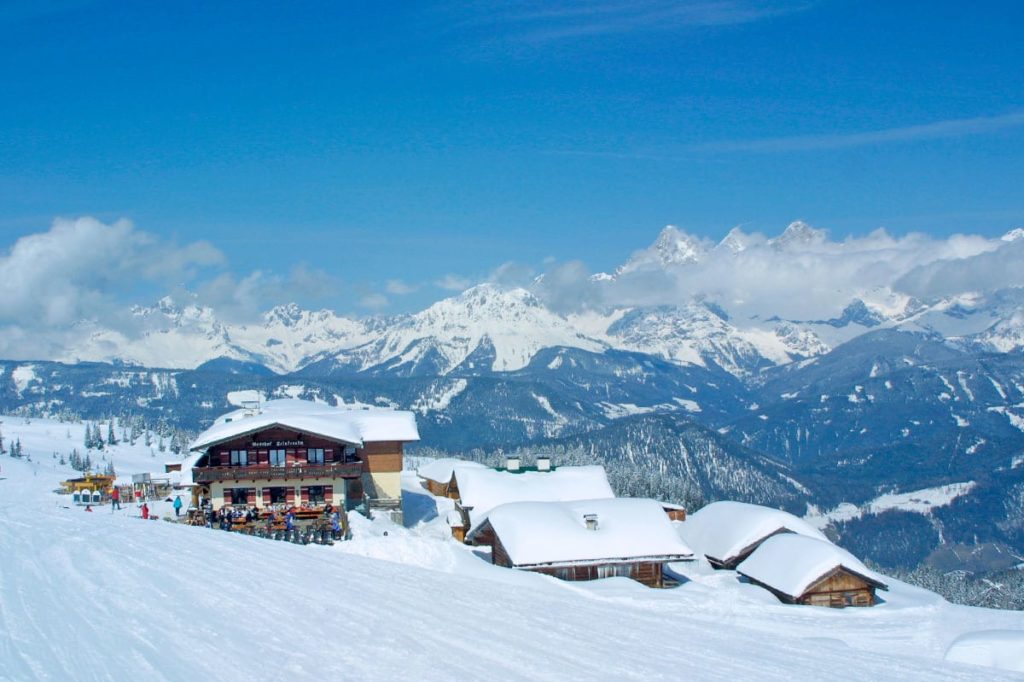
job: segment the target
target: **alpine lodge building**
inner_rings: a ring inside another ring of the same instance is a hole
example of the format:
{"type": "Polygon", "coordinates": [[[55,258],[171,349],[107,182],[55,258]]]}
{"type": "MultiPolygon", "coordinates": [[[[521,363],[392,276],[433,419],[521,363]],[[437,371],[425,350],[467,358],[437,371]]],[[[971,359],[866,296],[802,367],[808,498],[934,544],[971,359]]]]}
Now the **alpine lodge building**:
{"type": "Polygon", "coordinates": [[[412,412],[380,409],[346,409],[302,400],[284,399],[246,407],[223,415],[190,446],[196,454],[192,471],[194,503],[206,498],[215,507],[241,505],[263,509],[321,508],[329,504],[349,511],[364,503],[367,511],[386,511],[400,523],[402,511],[401,477],[404,444],[420,440],[415,419],[412,412]]]}

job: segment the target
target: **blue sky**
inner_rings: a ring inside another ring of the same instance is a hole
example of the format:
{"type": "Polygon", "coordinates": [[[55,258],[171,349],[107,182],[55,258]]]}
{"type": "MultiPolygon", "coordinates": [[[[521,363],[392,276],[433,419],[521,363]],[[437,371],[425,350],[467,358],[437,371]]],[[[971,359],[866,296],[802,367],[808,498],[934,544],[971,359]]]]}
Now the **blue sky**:
{"type": "MultiPolygon", "coordinates": [[[[177,281],[194,289],[217,274],[209,292],[237,289],[257,270],[265,277],[255,303],[268,306],[291,299],[353,312],[412,310],[449,292],[437,284],[477,281],[509,261],[540,271],[546,262],[580,259],[593,271],[613,268],[670,222],[698,235],[719,239],[734,225],[774,235],[798,217],[841,238],[884,227],[898,235],[918,230],[939,237],[959,232],[993,236],[1024,224],[1024,5],[1013,3],[798,1],[625,2],[555,3],[204,2],[14,1],[0,4],[0,243],[9,250],[19,238],[49,230],[54,217],[92,216],[107,225],[126,218],[150,240],[173,250],[203,239],[220,253],[177,281]]],[[[165,273],[137,284],[119,283],[136,297],[159,293],[171,281],[165,273]]]]}

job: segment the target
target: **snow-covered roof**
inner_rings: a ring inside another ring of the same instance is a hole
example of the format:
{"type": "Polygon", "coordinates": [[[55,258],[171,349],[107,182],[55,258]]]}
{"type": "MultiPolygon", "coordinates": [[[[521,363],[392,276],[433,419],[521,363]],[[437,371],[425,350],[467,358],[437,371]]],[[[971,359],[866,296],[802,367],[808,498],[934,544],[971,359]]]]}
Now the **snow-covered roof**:
{"type": "Polygon", "coordinates": [[[366,441],[419,441],[419,436],[414,415],[407,411],[376,409],[358,410],[339,408],[325,404],[295,399],[268,400],[257,413],[246,409],[236,410],[221,416],[191,444],[191,450],[201,449],[276,425],[319,436],[360,446],[366,441]]]}
{"type": "Polygon", "coordinates": [[[181,471],[173,474],[178,476],[177,485],[181,487],[190,487],[195,485],[193,478],[193,467],[195,467],[199,459],[203,455],[202,451],[190,452],[188,457],[181,461],[182,466],[181,471]]]}
{"type": "Polygon", "coordinates": [[[463,468],[472,468],[483,469],[487,468],[482,464],[475,462],[454,458],[441,458],[432,460],[423,464],[416,469],[417,475],[421,478],[446,483],[450,481],[455,470],[463,468]]]}
{"type": "Polygon", "coordinates": [[[786,533],[771,537],[760,545],[751,555],[737,566],[737,572],[759,582],[792,598],[797,598],[816,582],[835,569],[841,567],[882,589],[887,589],[884,577],[868,568],[858,559],[847,551],[827,541],[790,533],[786,533]]]}
{"type": "Polygon", "coordinates": [[[659,503],[653,500],[634,498],[610,498],[562,502],[514,502],[494,507],[478,525],[477,530],[489,523],[515,566],[561,565],[585,562],[630,562],[640,560],[678,561],[692,558],[693,552],[678,536],[659,503]],[[587,529],[586,515],[596,515],[597,529],[587,529]]]}
{"type": "Polygon", "coordinates": [[[512,472],[483,468],[459,468],[456,473],[461,506],[468,509],[473,527],[490,510],[502,504],[528,501],[549,502],[614,498],[614,494],[608,482],[604,468],[597,465],[584,466],[563,466],[551,471],[542,472],[538,471],[512,472]]]}
{"type": "Polygon", "coordinates": [[[820,531],[798,517],[783,511],[757,505],[730,501],[713,502],[695,512],[679,527],[679,531],[685,541],[700,554],[723,563],[728,563],[759,542],[781,531],[787,531],[825,541],[826,537],[820,531]]]}

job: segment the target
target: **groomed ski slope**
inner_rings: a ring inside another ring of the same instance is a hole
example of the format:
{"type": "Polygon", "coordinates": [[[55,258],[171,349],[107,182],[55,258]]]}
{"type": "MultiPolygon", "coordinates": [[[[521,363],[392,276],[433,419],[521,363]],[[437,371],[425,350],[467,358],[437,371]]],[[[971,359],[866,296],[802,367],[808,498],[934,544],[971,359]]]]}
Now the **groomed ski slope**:
{"type": "Polygon", "coordinates": [[[985,629],[1024,630],[1024,614],[952,606],[930,593],[895,582],[880,608],[841,610],[783,606],[760,588],[738,584],[732,572],[711,572],[704,564],[682,568],[692,579],[675,590],[651,590],[621,578],[578,584],[492,567],[464,547],[444,538],[444,507],[434,519],[436,502],[407,478],[407,511],[419,524],[407,530],[386,522],[355,521],[356,540],[331,547],[299,546],[157,521],[142,521],[133,507],[115,514],[103,506],[88,514],[51,491],[71,472],[46,459],[29,462],[3,457],[0,466],[0,679],[103,680],[117,678],[184,680],[208,675],[220,679],[518,679],[879,680],[1021,679],[1011,673],[941,660],[949,643],[963,633],[985,629]]]}

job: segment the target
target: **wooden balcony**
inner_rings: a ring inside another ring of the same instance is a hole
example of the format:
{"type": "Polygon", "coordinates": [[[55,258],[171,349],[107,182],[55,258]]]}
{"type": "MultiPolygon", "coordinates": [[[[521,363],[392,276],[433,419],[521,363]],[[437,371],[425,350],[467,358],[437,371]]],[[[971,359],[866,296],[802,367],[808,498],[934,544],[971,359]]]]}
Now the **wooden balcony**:
{"type": "Polygon", "coordinates": [[[205,483],[231,481],[274,481],[292,479],[327,478],[359,478],[362,472],[363,463],[359,461],[342,463],[305,464],[286,466],[231,466],[201,467],[193,468],[193,479],[195,483],[205,483]]]}

